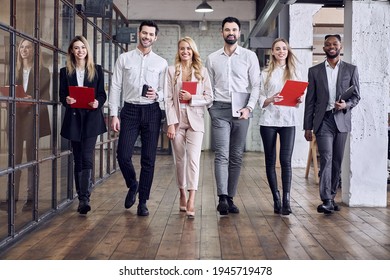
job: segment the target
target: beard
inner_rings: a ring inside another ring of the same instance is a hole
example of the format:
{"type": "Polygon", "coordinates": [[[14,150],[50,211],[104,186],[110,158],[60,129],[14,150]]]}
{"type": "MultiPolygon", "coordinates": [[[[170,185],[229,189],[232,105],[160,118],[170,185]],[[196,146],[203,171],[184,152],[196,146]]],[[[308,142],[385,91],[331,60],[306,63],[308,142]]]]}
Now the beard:
{"type": "Polygon", "coordinates": [[[224,38],[224,39],[227,44],[234,45],[237,41],[237,39],[234,35],[233,37],[235,38],[231,39],[228,39],[228,37],[224,38]]]}
{"type": "Polygon", "coordinates": [[[340,54],[340,50],[337,50],[335,54],[331,54],[327,52],[325,52],[327,58],[332,59],[333,59],[339,56],[340,54]]]}
{"type": "Polygon", "coordinates": [[[147,48],[152,46],[153,45],[153,41],[150,40],[144,41],[141,39],[140,44],[141,42],[142,47],[147,48]]]}

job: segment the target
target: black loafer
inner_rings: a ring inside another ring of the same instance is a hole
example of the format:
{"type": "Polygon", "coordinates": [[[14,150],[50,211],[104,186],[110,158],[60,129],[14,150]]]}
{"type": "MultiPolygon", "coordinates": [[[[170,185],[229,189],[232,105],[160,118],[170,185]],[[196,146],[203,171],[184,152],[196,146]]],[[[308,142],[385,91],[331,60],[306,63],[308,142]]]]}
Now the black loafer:
{"type": "Polygon", "coordinates": [[[228,215],[228,211],[229,207],[227,200],[225,197],[221,197],[219,201],[219,203],[217,207],[217,211],[219,211],[220,215],[228,215]]]}
{"type": "Polygon", "coordinates": [[[327,200],[322,204],[317,207],[317,212],[320,213],[330,214],[333,213],[334,209],[333,204],[331,200],[327,200]]]}
{"type": "Polygon", "coordinates": [[[91,212],[91,207],[88,201],[85,201],[83,200],[79,202],[79,204],[78,211],[80,215],[86,215],[90,210],[91,212]]]}
{"type": "Polygon", "coordinates": [[[341,209],[341,207],[333,201],[333,205],[334,211],[340,211],[341,209]]]}
{"type": "Polygon", "coordinates": [[[136,200],[136,196],[138,191],[138,183],[135,187],[129,188],[125,201],[124,205],[126,209],[128,209],[133,206],[136,200]]]}
{"type": "Polygon", "coordinates": [[[239,208],[234,204],[233,199],[232,197],[228,197],[227,200],[229,208],[228,206],[228,212],[231,213],[238,214],[239,212],[239,208]]]}
{"type": "Polygon", "coordinates": [[[137,214],[139,216],[148,216],[149,214],[148,208],[147,207],[145,203],[141,203],[138,205],[137,214]]]}

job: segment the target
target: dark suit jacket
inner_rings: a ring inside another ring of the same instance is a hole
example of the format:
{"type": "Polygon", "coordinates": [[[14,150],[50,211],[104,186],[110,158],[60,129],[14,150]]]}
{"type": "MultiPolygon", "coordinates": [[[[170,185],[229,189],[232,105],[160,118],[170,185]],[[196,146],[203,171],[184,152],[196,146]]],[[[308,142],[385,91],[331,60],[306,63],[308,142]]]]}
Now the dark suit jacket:
{"type": "Polygon", "coordinates": [[[104,78],[102,69],[100,65],[96,65],[96,75],[92,82],[87,80],[88,73],[86,69],[84,81],[84,86],[95,88],[95,99],[98,100],[99,104],[97,109],[85,109],[71,108],[69,104],[68,105],[65,98],[69,95],[68,86],[78,86],[77,82],[76,71],[70,76],[67,75],[65,67],[60,69],[60,101],[66,109],[66,110],[61,130],[61,136],[72,141],[81,141],[82,138],[94,137],[106,132],[107,130],[102,110],[103,105],[106,101],[107,97],[104,87],[104,78]]]}
{"type": "MultiPolygon", "coordinates": [[[[309,68],[308,79],[309,84],[307,90],[305,102],[304,125],[304,130],[313,130],[314,134],[316,134],[322,123],[326,110],[329,98],[329,93],[325,62],[324,62],[309,68]]],[[[346,89],[352,85],[355,85],[355,89],[351,98],[346,100],[346,109],[338,111],[333,115],[338,129],[341,132],[351,132],[351,109],[358,104],[360,99],[359,90],[359,79],[358,70],[356,66],[340,60],[340,62],[336,88],[336,98],[338,98],[346,89]]]]}
{"type": "MultiPolygon", "coordinates": [[[[34,116],[34,106],[25,105],[22,103],[17,103],[16,116],[16,125],[17,137],[21,137],[24,139],[32,137],[32,130],[35,125],[34,116]]],[[[50,87],[50,73],[47,67],[43,67],[38,71],[40,71],[39,80],[39,97],[35,95],[34,84],[34,69],[32,68],[29,74],[27,87],[26,94],[31,96],[34,99],[44,100],[48,101],[51,100],[49,91],[50,87]]],[[[47,105],[39,105],[39,137],[43,137],[51,134],[51,130],[47,105]]],[[[23,86],[23,70],[21,70],[18,75],[16,82],[17,85],[23,86]]]]}

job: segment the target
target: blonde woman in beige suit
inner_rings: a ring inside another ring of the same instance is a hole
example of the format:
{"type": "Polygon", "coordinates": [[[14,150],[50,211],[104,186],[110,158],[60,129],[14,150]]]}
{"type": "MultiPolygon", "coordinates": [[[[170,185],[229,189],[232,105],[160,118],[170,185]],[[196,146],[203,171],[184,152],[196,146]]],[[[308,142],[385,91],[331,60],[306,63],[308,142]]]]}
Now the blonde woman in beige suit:
{"type": "Polygon", "coordinates": [[[195,193],[198,189],[199,173],[199,166],[204,130],[204,115],[207,105],[211,104],[213,98],[210,80],[207,70],[202,64],[195,42],[189,37],[184,37],[178,41],[178,49],[175,60],[175,64],[168,67],[166,78],[164,94],[165,94],[165,107],[168,127],[167,134],[172,144],[176,170],[177,183],[180,191],[180,211],[186,212],[188,218],[195,218],[195,193]],[[188,81],[197,82],[196,95],[182,89],[183,82],[188,81]],[[189,193],[188,200],[186,194],[187,189],[189,193]]]}

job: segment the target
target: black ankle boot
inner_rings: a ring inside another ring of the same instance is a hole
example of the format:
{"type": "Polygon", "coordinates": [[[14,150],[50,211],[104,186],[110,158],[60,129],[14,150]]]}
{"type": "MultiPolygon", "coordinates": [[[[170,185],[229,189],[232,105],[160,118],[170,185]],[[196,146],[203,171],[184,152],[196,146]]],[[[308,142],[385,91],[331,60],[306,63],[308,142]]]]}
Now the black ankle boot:
{"type": "Polygon", "coordinates": [[[81,178],[79,193],[79,203],[78,212],[83,215],[88,213],[91,209],[91,207],[89,203],[90,199],[90,193],[92,185],[92,171],[91,169],[87,169],[82,171],[81,178]]]}
{"type": "Polygon", "coordinates": [[[283,202],[282,211],[282,215],[288,215],[292,213],[292,211],[290,205],[290,193],[288,192],[284,193],[283,194],[283,202]]]}
{"type": "Polygon", "coordinates": [[[274,206],[274,213],[276,214],[280,214],[281,212],[282,205],[281,204],[280,194],[277,190],[273,196],[274,206]]]}

